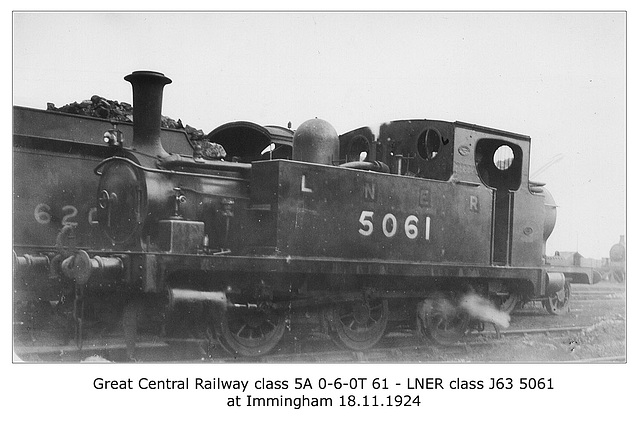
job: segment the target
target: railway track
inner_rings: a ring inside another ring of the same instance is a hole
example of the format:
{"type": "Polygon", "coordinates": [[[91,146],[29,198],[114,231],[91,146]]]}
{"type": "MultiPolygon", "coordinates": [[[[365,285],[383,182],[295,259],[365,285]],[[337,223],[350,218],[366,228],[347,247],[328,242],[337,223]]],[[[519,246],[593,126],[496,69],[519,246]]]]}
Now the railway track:
{"type": "Polygon", "coordinates": [[[572,287],[572,300],[580,302],[585,301],[595,301],[618,300],[626,300],[626,290],[624,285],[609,285],[605,286],[593,285],[576,285],[572,287]]]}
{"type": "MultiPolygon", "coordinates": [[[[200,338],[176,339],[161,339],[153,338],[141,339],[136,345],[136,357],[140,362],[185,363],[198,362],[221,363],[237,363],[250,362],[273,363],[412,362],[443,362],[443,358],[457,353],[464,355],[479,349],[504,346],[518,338],[538,337],[545,340],[551,340],[563,337],[583,335],[599,324],[597,320],[567,324],[547,314],[540,304],[532,303],[512,313],[512,326],[508,329],[499,330],[488,323],[483,332],[473,332],[465,336],[464,342],[446,346],[429,344],[413,330],[402,328],[394,329],[382,339],[376,348],[361,352],[346,350],[337,347],[328,335],[316,332],[303,337],[299,334],[288,334],[280,348],[268,356],[256,358],[236,358],[226,353],[218,343],[200,338]]],[[[126,355],[126,346],[118,335],[87,341],[80,350],[75,344],[61,344],[36,332],[29,339],[14,343],[16,360],[31,362],[72,362],[95,361],[124,362],[129,360],[126,355]]],[[[605,287],[577,285],[572,294],[574,316],[585,314],[594,307],[593,303],[600,302],[618,308],[617,303],[625,301],[625,290],[623,286],[613,286],[605,287]]],[[[570,362],[619,362],[625,360],[620,355],[600,358],[584,358],[570,362]]]]}
{"type": "MultiPolygon", "coordinates": [[[[290,340],[282,346],[280,352],[257,358],[235,358],[227,354],[219,345],[200,339],[189,339],[154,341],[148,340],[137,343],[138,360],[142,362],[185,363],[201,362],[216,363],[331,363],[354,362],[401,362],[411,358],[418,362],[442,362],[436,358],[444,354],[467,353],[472,350],[504,343],[507,339],[540,335],[550,338],[582,333],[590,329],[587,325],[572,327],[530,328],[475,332],[466,336],[464,342],[444,346],[428,344],[421,336],[412,331],[401,331],[389,333],[380,343],[379,347],[360,352],[340,349],[335,346],[329,337],[323,334],[315,333],[305,340],[290,340]]],[[[116,362],[127,361],[125,354],[126,346],[115,338],[95,341],[84,346],[80,349],[73,345],[61,346],[20,346],[16,349],[21,358],[26,361],[65,362],[116,362]]]]}
{"type": "Polygon", "coordinates": [[[438,345],[428,344],[421,336],[414,333],[390,333],[380,343],[380,347],[361,352],[354,351],[338,350],[313,352],[313,351],[306,352],[270,355],[260,359],[260,362],[272,363],[289,362],[399,362],[406,361],[408,357],[416,358],[421,357],[415,362],[443,362],[437,359],[438,355],[460,352],[466,352],[488,346],[492,346],[509,338],[541,334],[549,336],[560,336],[575,333],[581,333],[590,327],[578,327],[536,328],[477,332],[467,335],[464,341],[449,345],[438,345]]]}

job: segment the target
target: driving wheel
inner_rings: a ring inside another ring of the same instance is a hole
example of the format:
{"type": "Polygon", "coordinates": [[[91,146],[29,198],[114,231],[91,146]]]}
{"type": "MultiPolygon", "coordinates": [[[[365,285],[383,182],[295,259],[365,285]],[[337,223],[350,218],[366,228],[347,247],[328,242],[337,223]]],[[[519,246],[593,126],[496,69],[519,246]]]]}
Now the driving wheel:
{"type": "Polygon", "coordinates": [[[545,307],[550,314],[556,315],[560,315],[565,314],[569,311],[570,295],[570,288],[571,286],[569,281],[565,281],[563,288],[549,297],[544,300],[543,301],[545,307]]]}
{"type": "Polygon", "coordinates": [[[418,324],[421,332],[430,340],[441,345],[449,345],[454,344],[460,341],[466,333],[469,326],[470,316],[464,309],[455,305],[444,297],[439,299],[427,300],[420,303],[418,307],[418,324]]]}
{"type": "Polygon", "coordinates": [[[508,295],[501,295],[497,297],[496,304],[498,306],[499,310],[507,313],[511,313],[522,300],[521,294],[514,292],[509,292],[508,295]]]}
{"type": "Polygon", "coordinates": [[[353,350],[359,351],[368,349],[374,346],[384,335],[389,317],[388,301],[381,299],[372,299],[338,304],[333,307],[332,314],[333,330],[331,335],[335,342],[340,346],[353,350]]]}
{"type": "Polygon", "coordinates": [[[283,313],[267,305],[250,308],[229,308],[221,317],[218,323],[218,340],[230,354],[242,356],[258,356],[266,354],[273,350],[284,335],[285,321],[283,313]]]}

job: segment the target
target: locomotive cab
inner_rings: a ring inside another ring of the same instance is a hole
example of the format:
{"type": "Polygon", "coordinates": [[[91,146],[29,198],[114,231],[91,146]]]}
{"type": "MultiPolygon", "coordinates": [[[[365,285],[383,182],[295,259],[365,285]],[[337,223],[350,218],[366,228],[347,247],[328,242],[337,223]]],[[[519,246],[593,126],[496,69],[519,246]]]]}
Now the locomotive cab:
{"type": "Polygon", "coordinates": [[[445,181],[449,180],[453,174],[453,150],[454,128],[452,123],[442,121],[426,120],[399,120],[380,125],[379,140],[382,150],[383,161],[389,165],[393,174],[445,181]]]}

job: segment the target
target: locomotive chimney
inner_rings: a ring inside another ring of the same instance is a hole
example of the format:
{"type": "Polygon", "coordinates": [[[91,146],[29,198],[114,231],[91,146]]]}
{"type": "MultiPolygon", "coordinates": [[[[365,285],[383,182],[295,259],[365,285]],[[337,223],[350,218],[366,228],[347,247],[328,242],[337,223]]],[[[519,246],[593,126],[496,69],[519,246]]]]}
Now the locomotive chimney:
{"type": "Polygon", "coordinates": [[[169,155],[162,146],[160,136],[163,89],[165,85],[173,82],[162,73],[149,71],[135,71],[123,79],[131,83],[133,90],[133,112],[134,122],[133,145],[135,149],[151,156],[157,156],[164,157],[169,155]]]}

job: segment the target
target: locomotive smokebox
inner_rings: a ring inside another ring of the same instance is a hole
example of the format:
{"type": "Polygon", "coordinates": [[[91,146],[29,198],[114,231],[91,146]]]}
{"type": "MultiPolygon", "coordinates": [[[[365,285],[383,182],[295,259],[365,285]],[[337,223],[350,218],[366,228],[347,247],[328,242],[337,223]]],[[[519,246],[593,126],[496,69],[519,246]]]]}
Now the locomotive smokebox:
{"type": "Polygon", "coordinates": [[[172,82],[169,78],[158,72],[148,71],[136,71],[124,78],[127,81],[131,83],[133,90],[133,113],[134,121],[133,146],[136,150],[154,157],[158,156],[162,157],[169,156],[162,146],[160,137],[161,129],[161,119],[163,92],[164,86],[172,82]]]}
{"type": "Polygon", "coordinates": [[[319,164],[332,165],[332,162],[338,160],[339,154],[339,138],[337,133],[331,124],[324,120],[316,118],[306,121],[300,125],[294,134],[293,139],[293,159],[300,161],[319,164]]]}

